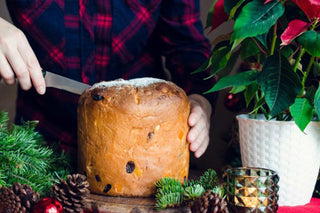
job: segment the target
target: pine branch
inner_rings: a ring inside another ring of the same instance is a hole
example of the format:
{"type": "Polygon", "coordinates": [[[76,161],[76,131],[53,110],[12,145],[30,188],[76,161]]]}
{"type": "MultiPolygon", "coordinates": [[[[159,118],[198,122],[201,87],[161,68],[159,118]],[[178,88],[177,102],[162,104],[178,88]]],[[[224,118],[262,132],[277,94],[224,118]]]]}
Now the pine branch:
{"type": "Polygon", "coordinates": [[[208,169],[200,178],[200,183],[205,189],[206,190],[211,190],[217,186],[218,184],[218,180],[217,176],[216,171],[212,169],[208,169]]]}
{"type": "Polygon", "coordinates": [[[70,173],[70,165],[64,153],[60,155],[56,154],[53,150],[45,146],[45,142],[41,134],[35,131],[35,127],[38,122],[34,121],[23,122],[23,125],[12,125],[10,129],[8,127],[9,118],[7,112],[0,112],[0,184],[3,186],[10,187],[13,183],[17,182],[30,185],[33,189],[41,194],[48,193],[54,182],[64,177],[70,173]]]}
{"type": "Polygon", "coordinates": [[[196,180],[187,180],[189,181],[185,181],[183,185],[184,188],[191,186],[191,187],[198,184],[201,184],[200,181],[196,180]]]}
{"type": "Polygon", "coordinates": [[[158,189],[161,188],[162,188],[166,186],[174,186],[176,185],[181,186],[181,184],[179,180],[169,177],[164,177],[166,178],[161,178],[160,180],[155,183],[157,184],[155,184],[158,189]]]}
{"type": "Polygon", "coordinates": [[[180,181],[173,178],[167,177],[161,179],[155,184],[157,188],[156,199],[156,207],[158,210],[170,207],[178,207],[194,200],[199,197],[208,190],[212,190],[220,195],[224,194],[223,190],[218,184],[218,180],[216,172],[212,169],[209,169],[201,176],[199,181],[192,180],[186,181],[181,185],[180,181]]]}
{"type": "Polygon", "coordinates": [[[0,171],[0,186],[1,188],[4,184],[5,186],[5,183],[4,178],[5,178],[3,174],[3,171],[0,171]]]}
{"type": "Polygon", "coordinates": [[[1,135],[1,134],[7,130],[7,124],[9,120],[8,113],[3,111],[1,111],[0,114],[0,137],[1,135]]]}
{"type": "Polygon", "coordinates": [[[156,208],[159,209],[163,209],[169,207],[175,207],[181,205],[182,201],[183,201],[183,197],[182,192],[183,194],[184,189],[180,181],[173,178],[167,177],[168,178],[163,178],[159,180],[156,184],[157,189],[156,198],[156,208]]]}
{"type": "Polygon", "coordinates": [[[198,184],[194,184],[194,185],[189,186],[184,189],[183,195],[183,199],[188,202],[193,201],[197,198],[201,196],[205,191],[204,187],[202,185],[198,184]]]}
{"type": "Polygon", "coordinates": [[[177,207],[181,204],[182,200],[182,194],[177,192],[169,192],[171,193],[167,193],[160,197],[156,198],[156,204],[155,206],[157,210],[159,210],[172,207],[177,207]]]}
{"type": "Polygon", "coordinates": [[[218,186],[214,187],[211,191],[213,193],[217,193],[219,196],[220,197],[222,198],[225,197],[225,191],[223,186],[218,186]]]}

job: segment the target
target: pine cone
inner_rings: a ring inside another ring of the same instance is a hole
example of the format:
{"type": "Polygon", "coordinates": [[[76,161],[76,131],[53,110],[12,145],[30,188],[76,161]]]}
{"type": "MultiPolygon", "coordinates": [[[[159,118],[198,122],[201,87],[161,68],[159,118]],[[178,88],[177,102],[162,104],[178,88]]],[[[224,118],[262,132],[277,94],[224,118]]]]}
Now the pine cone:
{"type": "Polygon", "coordinates": [[[192,213],[229,213],[226,202],[223,197],[222,199],[217,193],[212,193],[211,190],[208,190],[199,197],[194,201],[190,203],[190,208],[192,213]]]}
{"type": "Polygon", "coordinates": [[[86,179],[86,176],[85,176],[81,174],[72,174],[74,175],[69,175],[67,176],[67,180],[62,179],[61,178],[60,183],[55,183],[51,189],[53,193],[55,198],[61,203],[66,213],[81,212],[82,212],[86,199],[87,196],[90,192],[88,188],[89,184],[86,179]]]}
{"type": "Polygon", "coordinates": [[[33,205],[34,204],[39,200],[39,193],[33,191],[31,187],[29,185],[17,183],[14,183],[10,188],[4,187],[1,188],[0,201],[0,213],[8,213],[21,212],[25,213],[26,212],[30,212],[33,205]]]}

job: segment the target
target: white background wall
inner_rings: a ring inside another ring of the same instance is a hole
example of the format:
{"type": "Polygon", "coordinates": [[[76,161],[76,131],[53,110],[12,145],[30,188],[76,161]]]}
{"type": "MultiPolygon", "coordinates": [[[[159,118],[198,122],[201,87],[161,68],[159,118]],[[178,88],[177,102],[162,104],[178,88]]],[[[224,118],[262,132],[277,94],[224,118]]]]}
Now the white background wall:
{"type": "MultiPolygon", "coordinates": [[[[223,139],[228,133],[230,129],[231,123],[234,118],[234,114],[229,112],[224,109],[223,102],[224,92],[222,92],[219,97],[218,101],[212,121],[211,136],[211,141],[208,149],[204,155],[200,159],[196,159],[192,158],[192,164],[200,169],[215,168],[218,172],[222,169],[225,164],[227,144],[223,139]]],[[[9,115],[12,121],[15,114],[15,105],[16,93],[17,89],[16,85],[12,86],[8,86],[0,82],[0,110],[4,110],[9,112],[9,115]]],[[[200,0],[201,4],[201,17],[204,23],[205,22],[206,16],[212,2],[212,0],[200,0]]],[[[5,4],[5,0],[0,0],[0,17],[10,21],[9,15],[5,4]]],[[[212,33],[208,34],[206,33],[210,40],[214,39],[218,35],[225,32],[226,30],[230,29],[230,24],[221,28],[219,28],[212,33]]]]}

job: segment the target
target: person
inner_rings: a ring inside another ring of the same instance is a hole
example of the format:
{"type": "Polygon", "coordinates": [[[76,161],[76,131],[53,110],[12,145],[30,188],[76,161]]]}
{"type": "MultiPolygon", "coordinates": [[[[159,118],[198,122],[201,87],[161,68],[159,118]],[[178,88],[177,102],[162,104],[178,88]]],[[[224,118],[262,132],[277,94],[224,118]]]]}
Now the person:
{"type": "Polygon", "coordinates": [[[210,55],[210,44],[203,34],[203,29],[200,17],[199,0],[101,0],[88,1],[84,0],[74,1],[52,0],[47,1],[39,0],[6,0],[7,5],[13,25],[0,17],[0,77],[8,84],[15,84],[15,77],[19,83],[17,102],[16,123],[22,120],[38,120],[38,129],[48,141],[60,141],[62,149],[69,150],[76,145],[76,107],[79,96],[61,90],[45,87],[45,82],[41,70],[47,70],[89,84],[121,78],[126,79],[142,77],[152,77],[168,79],[174,82],[185,90],[188,95],[191,105],[191,110],[188,122],[191,127],[186,139],[190,142],[190,150],[194,152],[195,157],[200,157],[208,147],[209,141],[210,118],[212,113],[212,104],[215,100],[215,94],[209,94],[205,97],[202,93],[211,88],[215,81],[214,77],[204,82],[203,78],[209,73],[189,74],[200,66],[210,55]]]}

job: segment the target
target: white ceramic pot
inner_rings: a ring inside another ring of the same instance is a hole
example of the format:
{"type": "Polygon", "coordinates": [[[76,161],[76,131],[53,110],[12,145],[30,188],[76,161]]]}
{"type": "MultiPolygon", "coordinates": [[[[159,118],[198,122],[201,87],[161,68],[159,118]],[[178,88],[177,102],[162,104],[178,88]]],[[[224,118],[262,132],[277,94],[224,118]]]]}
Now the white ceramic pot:
{"type": "Polygon", "coordinates": [[[243,166],[252,167],[261,167],[271,169],[277,171],[280,177],[279,186],[279,206],[288,206],[303,205],[310,202],[317,178],[320,164],[320,129],[319,122],[311,122],[307,127],[303,134],[293,121],[266,121],[263,115],[259,115],[257,119],[253,119],[253,116],[243,115],[238,115],[240,144],[242,162],[243,166]]]}

